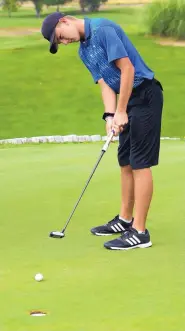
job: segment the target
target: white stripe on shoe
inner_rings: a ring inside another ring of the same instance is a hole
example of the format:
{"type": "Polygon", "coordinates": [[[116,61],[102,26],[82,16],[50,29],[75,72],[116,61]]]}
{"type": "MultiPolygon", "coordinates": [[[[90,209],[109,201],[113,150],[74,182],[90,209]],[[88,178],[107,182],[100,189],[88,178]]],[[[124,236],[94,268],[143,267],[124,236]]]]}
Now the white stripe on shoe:
{"type": "Polygon", "coordinates": [[[138,242],[136,243],[141,243],[140,239],[134,235],[133,234],[133,238],[138,242]]]}
{"type": "Polygon", "coordinates": [[[113,226],[111,226],[111,227],[114,232],[118,232],[118,230],[113,226]]]}
{"type": "Polygon", "coordinates": [[[132,241],[133,244],[137,244],[138,242],[131,237],[130,236],[129,240],[132,241]]]}
{"type": "Polygon", "coordinates": [[[118,231],[119,233],[120,231],[120,229],[118,225],[116,223],[114,226],[118,231]]]}
{"type": "Polygon", "coordinates": [[[117,224],[123,232],[125,229],[120,223],[117,224]]]}
{"type": "Polygon", "coordinates": [[[111,233],[102,233],[94,232],[96,233],[92,233],[98,236],[111,236],[113,234],[111,233]]]}
{"type": "Polygon", "coordinates": [[[132,247],[134,245],[132,241],[130,240],[131,238],[130,239],[126,239],[126,240],[132,247]]]}

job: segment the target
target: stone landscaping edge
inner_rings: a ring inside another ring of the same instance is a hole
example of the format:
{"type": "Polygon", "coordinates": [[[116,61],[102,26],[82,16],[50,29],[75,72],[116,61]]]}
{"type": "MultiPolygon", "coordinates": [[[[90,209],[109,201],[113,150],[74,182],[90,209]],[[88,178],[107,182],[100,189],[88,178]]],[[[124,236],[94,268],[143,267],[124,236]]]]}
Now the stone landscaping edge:
{"type": "MultiPolygon", "coordinates": [[[[106,141],[107,137],[108,136],[102,136],[98,134],[96,135],[80,135],[70,134],[72,135],[67,135],[61,136],[63,135],[47,136],[42,136],[28,137],[18,138],[4,139],[0,140],[0,145],[9,144],[27,144],[31,143],[35,144],[42,143],[74,143],[91,142],[95,142],[106,141]]],[[[161,137],[161,140],[184,140],[185,142],[185,137],[161,137]]],[[[118,137],[114,137],[112,141],[118,141],[119,139],[118,137]]]]}

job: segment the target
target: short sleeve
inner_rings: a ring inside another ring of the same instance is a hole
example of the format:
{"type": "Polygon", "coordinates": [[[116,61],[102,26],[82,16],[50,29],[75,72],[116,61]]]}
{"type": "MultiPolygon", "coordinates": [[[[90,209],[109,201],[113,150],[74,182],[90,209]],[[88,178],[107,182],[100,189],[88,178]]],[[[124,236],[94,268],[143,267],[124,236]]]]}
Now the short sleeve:
{"type": "Polygon", "coordinates": [[[126,50],[122,41],[119,37],[116,31],[113,27],[107,26],[103,26],[105,27],[100,27],[98,30],[97,36],[99,40],[100,45],[104,48],[107,54],[108,60],[109,64],[110,63],[118,59],[128,57],[127,51],[126,50]]]}

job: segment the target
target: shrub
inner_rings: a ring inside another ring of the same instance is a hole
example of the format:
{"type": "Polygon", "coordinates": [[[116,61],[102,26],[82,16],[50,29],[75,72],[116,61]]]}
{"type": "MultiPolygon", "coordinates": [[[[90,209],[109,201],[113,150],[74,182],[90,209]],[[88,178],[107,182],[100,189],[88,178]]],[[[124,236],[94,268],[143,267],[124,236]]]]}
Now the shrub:
{"type": "Polygon", "coordinates": [[[155,1],[147,6],[147,20],[148,32],[154,35],[158,35],[168,37],[173,37],[179,39],[185,39],[185,0],[169,0],[165,1],[155,1]]]}

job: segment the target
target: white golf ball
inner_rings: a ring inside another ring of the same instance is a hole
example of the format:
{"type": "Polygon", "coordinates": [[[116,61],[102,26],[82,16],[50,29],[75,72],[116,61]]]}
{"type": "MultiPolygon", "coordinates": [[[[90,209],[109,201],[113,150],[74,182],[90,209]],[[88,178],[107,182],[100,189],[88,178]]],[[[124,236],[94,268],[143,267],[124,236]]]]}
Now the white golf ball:
{"type": "Polygon", "coordinates": [[[35,280],[39,282],[43,280],[44,277],[43,276],[41,273],[37,273],[35,276],[35,280]]]}

